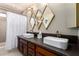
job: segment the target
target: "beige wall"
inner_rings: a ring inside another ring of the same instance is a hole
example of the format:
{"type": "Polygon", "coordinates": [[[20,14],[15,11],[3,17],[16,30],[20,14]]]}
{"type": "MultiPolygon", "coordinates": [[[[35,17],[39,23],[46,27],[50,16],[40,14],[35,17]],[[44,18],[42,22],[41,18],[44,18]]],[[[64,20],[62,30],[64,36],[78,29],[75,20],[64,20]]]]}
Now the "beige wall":
{"type": "MultiPolygon", "coordinates": [[[[68,28],[68,26],[67,26],[67,18],[69,20],[70,19],[74,20],[74,16],[75,14],[74,14],[75,12],[73,8],[74,8],[74,4],[70,4],[70,3],[68,4],[68,3],[66,3],[64,4],[64,3],[62,4],[62,3],[52,3],[52,4],[48,4],[48,6],[54,13],[55,14],[55,17],[51,23],[49,27],[47,30],[45,29],[44,25],[42,25],[40,29],[42,32],[44,32],[44,33],[56,33],[57,30],[59,30],[60,33],[62,34],[66,34],[66,35],[79,35],[77,33],[78,31],[77,29],[70,29],[70,28],[68,28]],[[74,11],[74,13],[71,12],[74,11]],[[69,14],[69,11],[71,14],[69,14]],[[68,7],[69,6],[69,7],[68,7]],[[71,8],[70,7],[71,7],[71,8]],[[70,8],[70,9],[69,9],[70,8]]],[[[34,28],[33,32],[38,32],[39,30],[37,29],[37,27],[34,28]]],[[[30,27],[28,22],[28,31],[31,31],[29,30],[30,29],[30,27]]]]}
{"type": "Polygon", "coordinates": [[[0,42],[4,42],[6,38],[6,18],[4,18],[0,17],[0,42]]]}

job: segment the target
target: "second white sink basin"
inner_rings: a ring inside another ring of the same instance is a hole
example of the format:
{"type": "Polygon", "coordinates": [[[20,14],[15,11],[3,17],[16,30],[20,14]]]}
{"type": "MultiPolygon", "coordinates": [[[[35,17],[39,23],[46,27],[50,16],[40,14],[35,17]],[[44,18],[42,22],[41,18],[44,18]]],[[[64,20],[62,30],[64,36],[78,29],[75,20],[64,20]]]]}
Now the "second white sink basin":
{"type": "Polygon", "coordinates": [[[27,38],[34,38],[34,34],[30,33],[24,33],[23,36],[27,38]]]}
{"type": "Polygon", "coordinates": [[[51,46],[53,46],[58,48],[65,49],[63,50],[67,49],[68,43],[68,39],[55,37],[47,36],[49,37],[44,37],[44,39],[43,39],[45,44],[47,44],[51,46]]]}

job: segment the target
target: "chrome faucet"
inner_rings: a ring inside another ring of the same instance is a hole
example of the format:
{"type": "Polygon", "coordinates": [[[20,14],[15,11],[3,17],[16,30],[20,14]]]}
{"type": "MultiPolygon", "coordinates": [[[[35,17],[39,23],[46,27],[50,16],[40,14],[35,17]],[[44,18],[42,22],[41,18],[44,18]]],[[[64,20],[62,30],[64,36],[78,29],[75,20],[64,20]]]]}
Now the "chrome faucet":
{"type": "Polygon", "coordinates": [[[58,30],[56,31],[57,37],[61,37],[61,35],[58,30]]]}

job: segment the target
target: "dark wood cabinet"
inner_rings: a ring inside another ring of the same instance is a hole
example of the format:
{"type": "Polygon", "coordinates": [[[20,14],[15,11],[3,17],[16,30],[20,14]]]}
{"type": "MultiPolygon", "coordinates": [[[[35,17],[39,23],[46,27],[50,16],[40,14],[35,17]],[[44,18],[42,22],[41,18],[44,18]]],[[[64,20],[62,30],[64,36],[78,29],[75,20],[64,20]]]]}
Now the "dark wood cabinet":
{"type": "Polygon", "coordinates": [[[27,55],[27,41],[26,41],[22,39],[18,38],[18,49],[23,55],[27,55]]]}
{"type": "Polygon", "coordinates": [[[23,52],[22,48],[23,49],[22,43],[19,39],[18,37],[18,48],[21,53],[23,52]]]}
{"type": "Polygon", "coordinates": [[[21,53],[25,56],[57,56],[57,54],[56,54],[52,51],[49,50],[51,49],[47,49],[42,46],[39,45],[31,42],[29,41],[18,37],[18,48],[21,53]]]}
{"type": "Polygon", "coordinates": [[[23,53],[26,57],[27,55],[27,45],[23,45],[23,53]]]}
{"type": "Polygon", "coordinates": [[[30,42],[28,42],[28,47],[34,50],[35,48],[35,44],[34,44],[30,42]]]}
{"type": "Polygon", "coordinates": [[[56,56],[56,54],[52,53],[54,52],[49,51],[46,49],[42,47],[38,46],[36,46],[36,55],[47,56],[56,56]]]}
{"type": "Polygon", "coordinates": [[[35,44],[31,42],[28,41],[28,56],[35,56],[35,44]]]}
{"type": "Polygon", "coordinates": [[[22,51],[23,48],[22,43],[20,41],[19,50],[22,54],[23,50],[22,51]]]}
{"type": "Polygon", "coordinates": [[[35,50],[34,50],[30,48],[28,48],[28,56],[35,56],[35,50]]]}

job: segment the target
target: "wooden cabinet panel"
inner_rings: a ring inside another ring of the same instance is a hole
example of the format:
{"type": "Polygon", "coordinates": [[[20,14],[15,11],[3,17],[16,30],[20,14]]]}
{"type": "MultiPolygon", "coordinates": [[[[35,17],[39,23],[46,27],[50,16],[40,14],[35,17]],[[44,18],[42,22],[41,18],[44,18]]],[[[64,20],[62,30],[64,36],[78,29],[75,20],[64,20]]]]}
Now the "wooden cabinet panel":
{"type": "Polygon", "coordinates": [[[20,52],[22,52],[22,46],[19,47],[20,52]]]}
{"type": "Polygon", "coordinates": [[[47,56],[55,56],[57,55],[53,53],[48,51],[45,49],[38,46],[36,46],[36,52],[42,55],[47,56]]]}
{"type": "Polygon", "coordinates": [[[44,56],[38,52],[36,52],[36,56],[44,56]]]}
{"type": "Polygon", "coordinates": [[[27,55],[27,42],[22,39],[19,38],[18,41],[18,48],[20,52],[24,55],[27,55]]]}
{"type": "Polygon", "coordinates": [[[22,44],[27,44],[27,41],[26,41],[22,39],[20,39],[20,42],[24,43],[22,44]]]}
{"type": "Polygon", "coordinates": [[[54,54],[53,51],[51,51],[47,49],[42,46],[41,47],[38,45],[26,40],[22,39],[18,39],[18,48],[21,53],[25,56],[56,56],[55,52],[54,54]]]}
{"type": "Polygon", "coordinates": [[[28,56],[35,56],[35,50],[34,50],[30,48],[28,48],[28,56]]]}
{"type": "Polygon", "coordinates": [[[23,45],[23,53],[26,57],[27,55],[27,45],[23,45]]]}
{"type": "Polygon", "coordinates": [[[28,42],[28,47],[34,49],[35,48],[35,44],[34,44],[30,42],[28,42]]]}
{"type": "Polygon", "coordinates": [[[22,51],[23,47],[21,42],[20,41],[19,46],[18,48],[21,53],[22,53],[22,51]]]}

